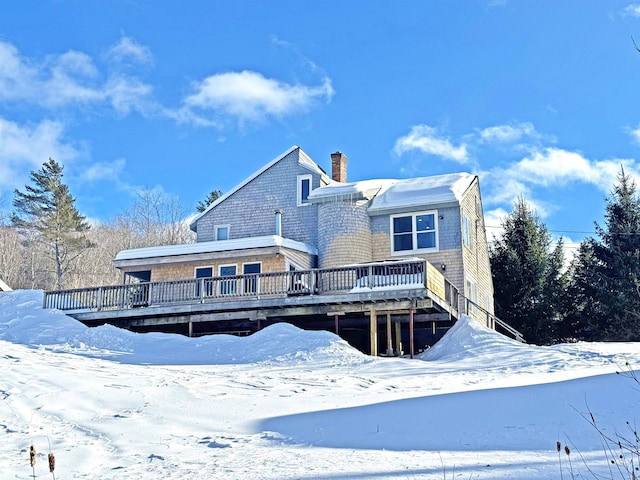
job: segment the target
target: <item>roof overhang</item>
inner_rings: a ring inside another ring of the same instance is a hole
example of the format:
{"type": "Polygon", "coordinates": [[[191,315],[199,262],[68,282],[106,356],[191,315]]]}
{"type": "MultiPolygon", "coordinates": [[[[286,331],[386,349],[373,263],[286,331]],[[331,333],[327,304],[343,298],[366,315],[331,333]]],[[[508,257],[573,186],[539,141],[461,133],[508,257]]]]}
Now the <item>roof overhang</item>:
{"type": "Polygon", "coordinates": [[[307,244],[275,235],[272,236],[249,237],[238,239],[219,241],[201,242],[189,244],[150,247],[124,250],[118,253],[113,261],[115,268],[123,268],[175,263],[190,262],[211,259],[215,257],[225,258],[279,253],[285,250],[292,250],[312,256],[317,255],[317,249],[307,244]]]}

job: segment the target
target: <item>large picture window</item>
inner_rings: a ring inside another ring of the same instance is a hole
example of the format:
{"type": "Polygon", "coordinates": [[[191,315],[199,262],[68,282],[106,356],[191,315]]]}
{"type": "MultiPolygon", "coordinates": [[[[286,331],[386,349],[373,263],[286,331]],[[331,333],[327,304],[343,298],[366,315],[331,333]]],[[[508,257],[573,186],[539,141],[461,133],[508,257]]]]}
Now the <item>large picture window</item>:
{"type": "Polygon", "coordinates": [[[437,212],[421,212],[413,214],[407,214],[391,216],[391,231],[392,241],[391,248],[393,253],[420,252],[436,251],[438,249],[437,226],[437,212]]]}

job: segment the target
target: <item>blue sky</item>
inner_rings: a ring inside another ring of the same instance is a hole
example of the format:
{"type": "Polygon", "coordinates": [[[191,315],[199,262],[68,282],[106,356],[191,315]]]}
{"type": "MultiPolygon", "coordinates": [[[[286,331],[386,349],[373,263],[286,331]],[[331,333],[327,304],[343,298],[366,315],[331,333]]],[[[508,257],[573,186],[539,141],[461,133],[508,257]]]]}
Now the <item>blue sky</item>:
{"type": "Polygon", "coordinates": [[[602,217],[605,199],[621,166],[640,179],[640,53],[633,48],[632,35],[640,42],[640,5],[625,1],[488,1],[272,1],[10,0],[2,4],[0,18],[0,193],[4,193],[4,208],[9,206],[13,188],[23,188],[29,173],[51,157],[65,165],[65,177],[83,215],[105,222],[131,205],[139,188],[151,188],[178,196],[190,210],[213,189],[227,191],[292,145],[299,145],[319,164],[330,171],[330,153],[339,150],[349,156],[348,177],[352,181],[374,178],[402,178],[465,171],[479,174],[489,233],[520,194],[530,201],[553,233],[579,242],[602,217]]]}

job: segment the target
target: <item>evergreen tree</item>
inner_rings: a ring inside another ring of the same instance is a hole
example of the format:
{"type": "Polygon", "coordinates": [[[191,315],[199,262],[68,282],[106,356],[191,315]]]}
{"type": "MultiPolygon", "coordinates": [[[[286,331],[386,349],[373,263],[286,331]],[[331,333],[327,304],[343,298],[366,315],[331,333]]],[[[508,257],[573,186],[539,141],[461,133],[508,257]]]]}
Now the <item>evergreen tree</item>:
{"type": "Polygon", "coordinates": [[[605,315],[602,310],[603,303],[600,298],[598,286],[598,267],[594,252],[594,243],[592,239],[585,239],[580,245],[578,252],[571,265],[568,274],[570,281],[567,290],[564,320],[559,332],[559,338],[564,341],[580,340],[597,341],[602,339],[598,324],[605,315]]]}
{"type": "Polygon", "coordinates": [[[566,276],[563,272],[563,245],[561,239],[555,248],[551,248],[552,239],[546,227],[539,218],[528,206],[522,197],[515,202],[513,210],[506,218],[503,223],[504,232],[490,250],[490,256],[495,296],[495,314],[520,331],[528,342],[541,344],[554,342],[557,335],[557,328],[563,311],[562,303],[566,286],[566,276]]]}
{"type": "Polygon", "coordinates": [[[12,225],[18,229],[26,240],[42,243],[46,248],[47,255],[53,263],[55,271],[55,289],[62,288],[65,276],[72,268],[75,260],[90,246],[84,233],[89,229],[89,225],[75,207],[75,201],[69,192],[68,188],[62,181],[63,167],[51,158],[36,172],[32,171],[30,176],[32,185],[26,185],[24,192],[15,189],[13,204],[14,210],[11,216],[12,225]]]}
{"type": "Polygon", "coordinates": [[[212,190],[207,196],[204,200],[198,202],[196,206],[197,211],[201,213],[205,211],[208,207],[211,204],[219,198],[223,193],[219,190],[212,190]]]}
{"type": "Polygon", "coordinates": [[[593,255],[592,263],[582,267],[591,271],[591,278],[585,279],[592,293],[590,301],[596,304],[599,315],[597,319],[591,318],[589,324],[599,331],[600,339],[623,341],[640,341],[640,202],[637,195],[635,182],[621,169],[617,183],[606,201],[605,226],[601,227],[596,222],[596,233],[600,240],[591,240],[593,255]]]}

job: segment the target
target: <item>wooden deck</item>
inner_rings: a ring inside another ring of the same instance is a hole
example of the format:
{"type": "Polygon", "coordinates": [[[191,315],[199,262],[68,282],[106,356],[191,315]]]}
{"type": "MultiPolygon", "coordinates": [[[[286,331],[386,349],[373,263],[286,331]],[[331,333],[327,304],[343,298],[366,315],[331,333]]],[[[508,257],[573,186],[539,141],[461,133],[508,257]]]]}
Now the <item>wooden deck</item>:
{"type": "MultiPolygon", "coordinates": [[[[137,331],[173,331],[191,336],[218,333],[249,334],[277,321],[290,321],[300,326],[340,331],[340,327],[364,325],[370,330],[370,352],[377,353],[377,322],[387,323],[387,352],[393,335],[390,331],[391,316],[396,324],[411,324],[410,341],[412,353],[414,343],[413,332],[416,322],[428,323],[433,336],[437,334],[439,325],[451,325],[459,316],[459,303],[470,313],[474,305],[461,301],[458,291],[435,267],[423,260],[382,262],[325,269],[243,275],[161,282],[150,282],[45,292],[44,307],[61,309],[90,327],[107,323],[137,331]]],[[[400,343],[400,330],[396,332],[397,351],[400,343]]],[[[494,316],[485,318],[489,326],[493,320],[494,316]]],[[[480,315],[488,315],[479,308],[480,315]]]]}

